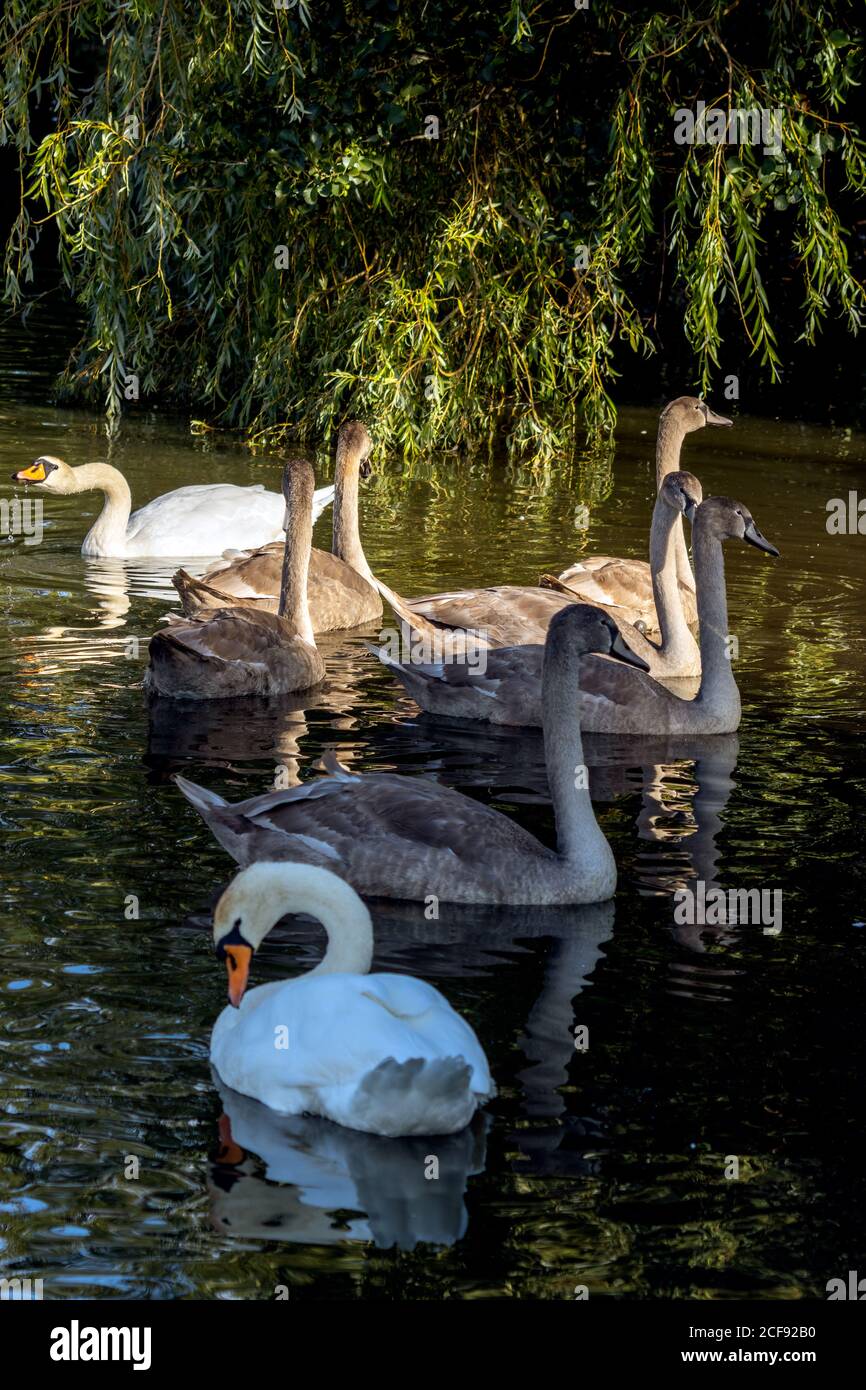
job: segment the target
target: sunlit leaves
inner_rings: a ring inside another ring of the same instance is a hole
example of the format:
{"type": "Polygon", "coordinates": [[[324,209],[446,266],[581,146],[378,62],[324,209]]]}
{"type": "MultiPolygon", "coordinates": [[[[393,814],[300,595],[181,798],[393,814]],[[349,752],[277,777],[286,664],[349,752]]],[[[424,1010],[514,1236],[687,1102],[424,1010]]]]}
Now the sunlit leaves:
{"type": "Polygon", "coordinates": [[[125,371],[136,371],[144,394],[181,403],[260,442],[292,434],[321,435],[348,411],[366,414],[382,441],[408,453],[481,445],[498,429],[516,452],[546,463],[571,450],[580,424],[601,438],[612,426],[616,352],[662,350],[653,306],[663,298],[679,303],[697,385],[710,385],[725,335],[735,335],[773,379],[782,365],[768,257],[786,261],[803,302],[801,333],[812,342],[829,314],[857,329],[864,293],[852,268],[839,196],[866,192],[866,148],[845,111],[860,73],[860,45],[847,0],[802,8],[798,0],[763,0],[757,8],[767,34],[760,62],[749,68],[729,33],[740,8],[721,0],[662,9],[597,0],[580,12],[565,0],[411,8],[377,0],[87,0],[8,0],[0,25],[3,88],[0,136],[23,151],[22,203],[6,249],[6,296],[14,303],[27,291],[39,227],[49,218],[58,226],[60,266],[89,326],[64,385],[71,394],[101,396],[113,421],[119,419],[125,371]],[[673,111],[703,95],[712,103],[785,109],[784,149],[769,156],[751,146],[674,145],[673,111]]]}

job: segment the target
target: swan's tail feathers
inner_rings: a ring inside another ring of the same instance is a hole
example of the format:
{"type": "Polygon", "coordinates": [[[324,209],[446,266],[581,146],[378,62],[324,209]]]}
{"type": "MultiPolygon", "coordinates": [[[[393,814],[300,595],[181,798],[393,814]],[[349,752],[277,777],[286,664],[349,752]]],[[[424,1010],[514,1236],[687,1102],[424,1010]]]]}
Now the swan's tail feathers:
{"type": "MultiPolygon", "coordinates": [[[[430,669],[446,663],[466,661],[480,652],[490,649],[491,643],[485,632],[479,629],[452,627],[447,624],[431,620],[419,613],[378,578],[373,577],[373,582],[380,594],[389,604],[401,624],[402,640],[410,649],[410,660],[405,666],[424,666],[430,669]]],[[[378,650],[377,654],[387,665],[396,664],[394,658],[387,662],[378,650]]]]}
{"type": "Polygon", "coordinates": [[[540,575],[539,582],[539,587],[574,596],[580,599],[580,594],[574,589],[557,577],[547,573],[540,575]]]}
{"type": "Polygon", "coordinates": [[[383,663],[401,683],[412,698],[421,704],[420,695],[435,683],[441,683],[444,678],[444,663],[434,664],[403,663],[391,656],[385,647],[378,647],[372,643],[366,643],[367,649],[383,663]]]}
{"type": "Polygon", "coordinates": [[[313,499],[313,521],[315,522],[321,514],[325,508],[333,502],[335,494],[335,485],[329,485],[315,491],[313,499]]]}
{"type": "Polygon", "coordinates": [[[181,568],[172,577],[172,583],[179,595],[184,613],[194,614],[204,607],[210,608],[232,606],[238,603],[236,599],[190,574],[181,568]]]}
{"type": "Polygon", "coordinates": [[[362,645],[364,645],[370,654],[377,658],[384,666],[392,670],[399,675],[404,671],[404,663],[391,655],[386,646],[378,646],[375,642],[364,641],[362,645]]]}
{"type": "Polygon", "coordinates": [[[322,768],[331,776],[343,780],[358,781],[358,775],[348,766],[340,761],[333,747],[328,747],[322,753],[319,761],[322,768]]]}
{"type": "Polygon", "coordinates": [[[227,808],[228,804],[220,795],[185,778],[180,774],[174,774],[173,780],[186,798],[206,819],[207,813],[217,809],[227,808]]]}
{"type": "Polygon", "coordinates": [[[384,646],[380,647],[374,642],[364,640],[362,644],[367,650],[372,655],[387,667],[394,668],[400,667],[401,663],[394,658],[390,654],[384,646]]]}
{"type": "Polygon", "coordinates": [[[359,1127],[391,1137],[457,1133],[469,1123],[481,1100],[471,1089],[471,1068],[461,1056],[431,1059],[416,1058],[400,1063],[392,1058],[386,1059],[364,1077],[354,1098],[355,1123],[362,1122],[359,1127]]]}
{"type": "Polygon", "coordinates": [[[242,864],[248,862],[249,844],[248,827],[232,806],[220,795],[175,773],[173,779],[181,792],[200,815],[216,840],[236,862],[242,864]]]}

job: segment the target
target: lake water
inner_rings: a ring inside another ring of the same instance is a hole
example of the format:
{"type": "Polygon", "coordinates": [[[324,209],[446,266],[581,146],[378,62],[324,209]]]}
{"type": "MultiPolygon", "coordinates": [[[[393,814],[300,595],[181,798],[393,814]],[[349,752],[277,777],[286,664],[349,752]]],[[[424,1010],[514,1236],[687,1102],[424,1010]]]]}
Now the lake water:
{"type": "MultiPolygon", "coordinates": [[[[693,746],[586,739],[596,810],[621,871],[615,902],[577,911],[443,909],[438,923],[410,904],[375,907],[376,968],[414,973],[437,985],[474,1025],[489,1055],[500,1094],[469,1133],[446,1140],[382,1141],[309,1120],[284,1120],[216,1087],[208,1062],[209,1028],[225,1001],[225,974],[211,952],[207,912],[234,867],[169,780],[177,770],[236,799],[267,789],[276,774],[306,780],[328,746],[354,768],[436,778],[502,810],[553,842],[540,736],[427,722],[353,633],[322,639],[330,680],[322,694],[267,704],[148,707],[140,689],[148,638],[173,599],[168,565],[84,561],[78,548],[100,498],[45,499],[43,542],[0,541],[3,879],[0,965],[0,1276],[43,1278],[45,1296],[293,1298],[571,1298],[581,1284],[595,1297],[794,1299],[823,1293],[826,1280],[866,1266],[863,1183],[866,957],[863,845],[866,537],[827,535],[825,503],[863,485],[864,440],[847,433],[739,416],[733,431],[705,430],[687,440],[683,460],[705,487],[743,500],[783,555],[776,561],[735,542],[726,546],[730,615],[745,715],[738,735],[693,746]],[[694,877],[726,887],[783,890],[783,930],[769,935],[759,926],[696,929],[675,924],[673,892],[694,877]],[[439,1182],[424,1178],[428,1156],[440,1158],[439,1182]],[[586,1051],[574,1049],[574,1027],[589,1029],[586,1051]]],[[[545,476],[440,457],[403,478],[396,461],[382,456],[363,496],[362,532],[372,567],[405,594],[469,583],[530,582],[585,551],[644,556],[653,489],[654,412],[624,411],[613,456],[578,459],[545,476]],[[587,533],[573,526],[579,501],[592,509],[587,533]]],[[[193,438],[182,424],[148,419],[129,425],[109,452],[97,417],[41,405],[7,374],[0,409],[0,500],[14,497],[7,475],[46,451],[76,463],[107,456],[128,475],[136,503],[187,482],[279,482],[279,461],[252,457],[224,437],[193,438]]],[[[288,918],[256,960],[255,983],[307,969],[323,947],[318,927],[288,918]]],[[[330,513],[317,525],[317,543],[328,545],[330,513]]]]}

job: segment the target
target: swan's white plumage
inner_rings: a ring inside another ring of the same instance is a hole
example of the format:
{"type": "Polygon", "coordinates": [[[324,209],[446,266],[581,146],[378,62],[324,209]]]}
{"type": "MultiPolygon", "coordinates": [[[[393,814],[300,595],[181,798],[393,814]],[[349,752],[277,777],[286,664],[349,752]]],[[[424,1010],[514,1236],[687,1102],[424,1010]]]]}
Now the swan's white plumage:
{"type": "Polygon", "coordinates": [[[329,974],[264,985],[246,992],[238,1010],[228,1005],[218,1018],[212,1034],[211,1058],[223,1082],[243,1094],[251,1095],[277,1112],[317,1114],[348,1127],[389,1136],[457,1132],[469,1123],[478,1105],[494,1092],[488,1064],[474,1032],[433,986],[408,976],[329,974]],[[275,1045],[281,1037],[288,1042],[286,1048],[275,1045]]]}
{"type": "Polygon", "coordinates": [[[238,966],[232,952],[243,945],[252,953],[285,911],[307,912],[323,923],[329,945],[319,966],[299,978],[230,995],[240,1006],[225,1008],[216,1021],[211,1038],[211,1060],[222,1081],[234,1091],[254,1098],[278,1113],[319,1115],[343,1126],[388,1137],[457,1133],[469,1123],[477,1108],[495,1092],[485,1055],[472,1029],[431,984],[402,974],[369,974],[373,945],[372,921],[366,907],[352,887],[329,870],[305,864],[261,862],[242,870],[224,892],[214,912],[214,939],[218,949],[223,942],[231,981],[238,966]]]}
{"type": "MultiPolygon", "coordinates": [[[[128,522],[124,552],[125,556],[202,556],[221,555],[229,541],[237,548],[255,547],[279,540],[283,537],[285,505],[281,494],[266,491],[262,485],[243,487],[230,484],[185,486],[158,497],[133,513],[128,522]]],[[[316,490],[313,511],[314,522],[333,497],[333,486],[316,490]]]]}
{"type": "MultiPolygon", "coordinates": [[[[86,534],[80,551],[91,558],[153,557],[166,559],[222,555],[228,545],[253,548],[282,539],[285,528],[285,505],[281,494],[266,491],[263,485],[206,484],[185,486],[157,497],[133,513],[130,487],[124,475],[114,466],[100,461],[72,467],[58,456],[44,455],[13,475],[14,480],[54,497],[72,496],[91,491],[103,492],[103,509],[86,534]]],[[[334,497],[333,485],[314,492],[312,510],[313,522],[334,497]]]]}

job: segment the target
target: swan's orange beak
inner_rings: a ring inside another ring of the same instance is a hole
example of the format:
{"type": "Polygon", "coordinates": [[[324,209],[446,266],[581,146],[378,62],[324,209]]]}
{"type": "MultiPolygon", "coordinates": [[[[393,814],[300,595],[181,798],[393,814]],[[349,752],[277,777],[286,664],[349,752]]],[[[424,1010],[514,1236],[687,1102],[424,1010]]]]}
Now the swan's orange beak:
{"type": "Polygon", "coordinates": [[[45,481],[47,475],[44,463],[40,460],[38,460],[27,468],[19,471],[12,475],[12,480],[16,481],[36,483],[45,481]]]}
{"type": "Polygon", "coordinates": [[[230,1003],[235,1007],[239,1007],[247,985],[252,955],[252,947],[234,944],[226,949],[226,960],[228,979],[228,995],[230,1003]]]}
{"type": "Polygon", "coordinates": [[[219,1147],[214,1161],[221,1166],[237,1166],[245,1159],[245,1151],[233,1140],[229,1118],[224,1112],[218,1123],[219,1139],[219,1147]]]}

